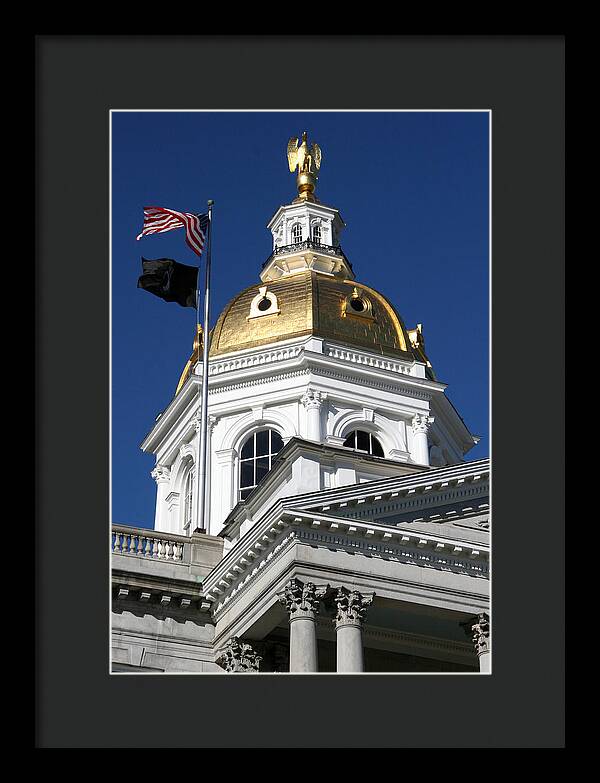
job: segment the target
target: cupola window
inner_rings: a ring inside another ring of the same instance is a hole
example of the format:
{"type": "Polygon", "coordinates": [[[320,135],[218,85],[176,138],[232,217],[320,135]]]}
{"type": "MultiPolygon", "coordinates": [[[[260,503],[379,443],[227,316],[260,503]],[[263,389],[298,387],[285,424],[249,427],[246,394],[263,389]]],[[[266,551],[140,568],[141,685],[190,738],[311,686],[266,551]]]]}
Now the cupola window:
{"type": "Polygon", "coordinates": [[[379,441],[372,433],[360,430],[355,430],[344,441],[343,446],[349,448],[364,452],[377,457],[384,457],[384,451],[379,441]]]}
{"type": "Polygon", "coordinates": [[[296,223],[292,228],[292,244],[299,244],[302,240],[302,228],[300,224],[296,223]]]}
{"type": "Polygon", "coordinates": [[[375,320],[373,314],[371,300],[361,291],[354,287],[352,293],[344,299],[342,310],[343,317],[350,316],[375,320]]]}
{"type": "Polygon", "coordinates": [[[271,469],[274,458],[283,447],[283,440],[277,431],[270,429],[263,429],[253,434],[244,442],[240,454],[239,500],[245,499],[271,469]]]}
{"type": "Polygon", "coordinates": [[[321,225],[319,224],[315,224],[312,228],[312,241],[318,244],[321,244],[321,225]]]}
{"type": "Polygon", "coordinates": [[[246,319],[249,320],[266,315],[276,315],[280,313],[277,298],[275,294],[267,290],[267,286],[261,286],[258,293],[251,302],[250,307],[250,312],[246,319]]]}

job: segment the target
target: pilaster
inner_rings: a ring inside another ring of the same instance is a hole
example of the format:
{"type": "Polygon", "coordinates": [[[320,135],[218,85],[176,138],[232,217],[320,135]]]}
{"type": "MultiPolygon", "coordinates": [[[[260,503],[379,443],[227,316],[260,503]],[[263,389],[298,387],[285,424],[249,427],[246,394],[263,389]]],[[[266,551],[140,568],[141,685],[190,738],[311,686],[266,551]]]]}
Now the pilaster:
{"type": "Polygon", "coordinates": [[[322,440],[321,415],[321,408],[327,396],[327,395],[316,390],[308,388],[301,398],[301,402],[306,411],[306,420],[307,424],[306,431],[306,435],[307,439],[319,442],[322,440]]]}
{"type": "Polygon", "coordinates": [[[169,521],[169,511],[166,499],[168,492],[171,472],[169,468],[163,465],[157,464],[151,472],[152,478],[156,481],[157,489],[154,529],[158,531],[167,531],[171,532],[169,521]]]}
{"type": "Polygon", "coordinates": [[[417,413],[412,417],[413,445],[413,458],[416,463],[429,466],[428,430],[430,426],[434,421],[434,417],[430,416],[426,413],[417,413]]]}

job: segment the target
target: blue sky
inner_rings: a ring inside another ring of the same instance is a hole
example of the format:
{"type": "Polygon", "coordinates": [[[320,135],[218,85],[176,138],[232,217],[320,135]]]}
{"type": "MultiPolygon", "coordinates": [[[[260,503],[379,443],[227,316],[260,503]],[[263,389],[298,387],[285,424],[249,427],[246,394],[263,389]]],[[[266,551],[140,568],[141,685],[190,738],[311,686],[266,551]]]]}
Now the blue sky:
{"type": "Polygon", "coordinates": [[[215,200],[213,229],[211,327],[227,302],[242,289],[257,282],[260,269],[271,250],[271,235],[265,226],[278,207],[296,197],[295,177],[286,166],[287,139],[304,131],[321,146],[324,155],[316,194],[322,202],[337,207],[347,224],[340,241],[359,281],[380,290],[397,307],[408,329],[422,322],[428,354],[439,380],[448,384],[447,394],[480,443],[467,455],[470,460],[489,455],[489,294],[489,228],[488,113],[470,112],[236,112],[112,113],[112,520],[123,524],[153,527],[156,486],[150,475],[155,459],[138,448],[157,417],[171,401],[181,372],[192,350],[196,311],[160,299],[136,287],[142,258],[169,257],[190,265],[199,261],[185,243],[182,230],[135,241],[142,227],[144,205],[157,205],[183,211],[206,211],[207,198],[215,200]]]}

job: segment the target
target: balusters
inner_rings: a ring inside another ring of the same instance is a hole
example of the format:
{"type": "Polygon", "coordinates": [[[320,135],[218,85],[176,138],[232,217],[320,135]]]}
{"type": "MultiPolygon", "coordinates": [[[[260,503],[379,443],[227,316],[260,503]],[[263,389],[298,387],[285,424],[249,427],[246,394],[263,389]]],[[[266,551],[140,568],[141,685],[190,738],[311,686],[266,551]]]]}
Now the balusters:
{"type": "Polygon", "coordinates": [[[139,532],[132,532],[113,530],[111,534],[111,549],[116,554],[128,555],[179,562],[183,561],[184,549],[184,542],[177,540],[172,540],[139,532]]]}

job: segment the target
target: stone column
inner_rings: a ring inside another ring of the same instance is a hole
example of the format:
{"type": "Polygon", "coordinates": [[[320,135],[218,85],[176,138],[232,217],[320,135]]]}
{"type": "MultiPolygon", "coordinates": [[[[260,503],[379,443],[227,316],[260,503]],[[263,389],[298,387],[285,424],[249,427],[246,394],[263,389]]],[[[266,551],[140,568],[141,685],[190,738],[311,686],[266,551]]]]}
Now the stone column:
{"type": "Polygon", "coordinates": [[[362,634],[362,624],[368,608],[372,603],[375,593],[362,594],[357,591],[351,591],[344,587],[339,587],[334,597],[337,608],[335,623],[337,639],[337,673],[364,672],[364,664],[362,634]]]}
{"type": "Polygon", "coordinates": [[[221,653],[216,659],[216,663],[228,673],[255,673],[259,671],[260,662],[262,657],[257,655],[250,644],[242,642],[236,637],[232,637],[221,653]]]}
{"type": "Polygon", "coordinates": [[[321,433],[321,405],[326,398],[326,394],[308,388],[302,397],[301,401],[307,412],[307,428],[306,435],[307,439],[319,442],[322,440],[321,433]]]}
{"type": "Polygon", "coordinates": [[[413,440],[413,458],[416,463],[429,466],[429,453],[427,433],[430,425],[434,422],[434,418],[426,414],[418,413],[412,418],[413,440]]]}
{"type": "Polygon", "coordinates": [[[168,508],[166,500],[170,479],[170,469],[158,463],[151,472],[151,476],[156,481],[157,487],[157,494],[155,514],[155,523],[154,527],[155,531],[174,532],[170,530],[168,508]]]}
{"type": "Polygon", "coordinates": [[[473,617],[468,621],[461,624],[465,631],[471,638],[474,645],[475,651],[478,655],[480,672],[488,674],[491,670],[491,638],[490,633],[491,629],[489,613],[482,612],[473,617]]]}
{"type": "Polygon", "coordinates": [[[312,582],[303,583],[299,580],[294,578],[287,583],[283,592],[277,595],[279,602],[289,611],[290,633],[290,672],[318,672],[316,628],[315,617],[319,610],[319,602],[328,590],[328,586],[316,587],[312,582]]]}

